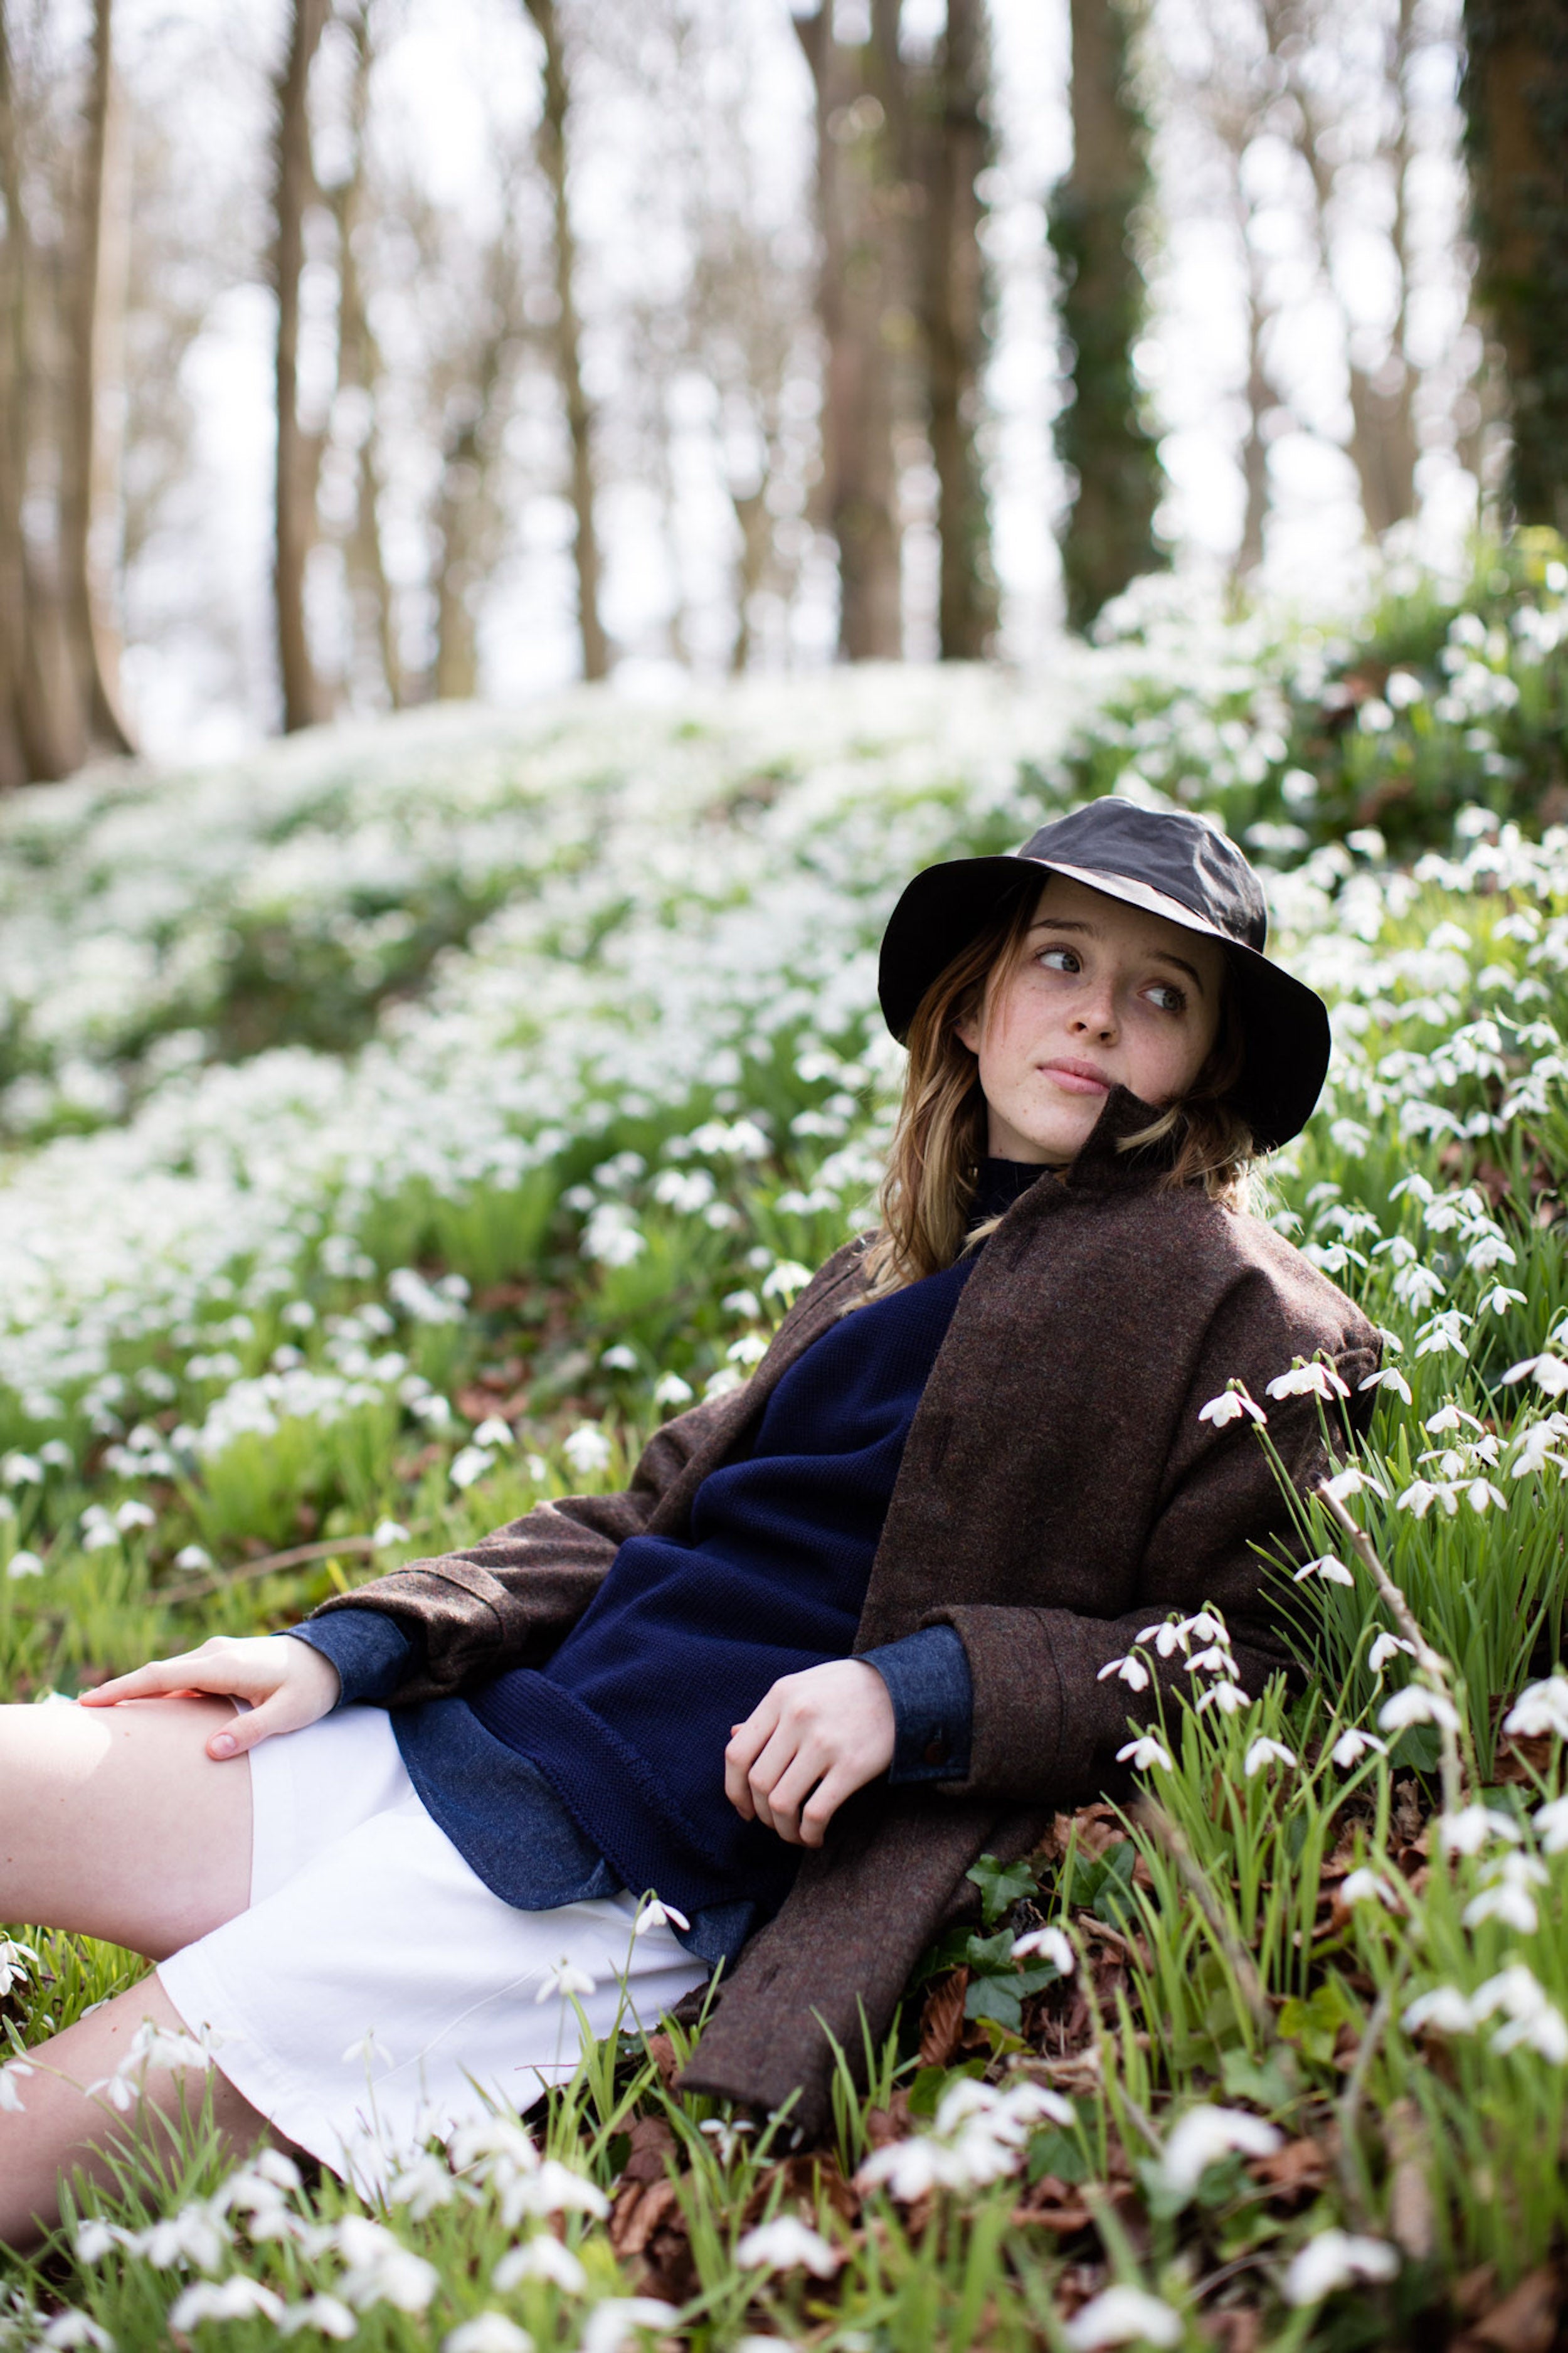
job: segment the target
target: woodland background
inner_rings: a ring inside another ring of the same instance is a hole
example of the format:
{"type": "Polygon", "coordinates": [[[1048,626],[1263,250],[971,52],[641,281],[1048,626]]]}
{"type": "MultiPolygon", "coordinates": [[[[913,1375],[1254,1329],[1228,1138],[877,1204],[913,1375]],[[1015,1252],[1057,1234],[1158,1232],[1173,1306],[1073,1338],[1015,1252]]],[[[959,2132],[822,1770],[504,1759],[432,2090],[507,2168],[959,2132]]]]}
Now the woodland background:
{"type": "Polygon", "coordinates": [[[1548,0],[1079,0],[1049,13],[1013,0],[650,0],[632,12],[581,0],[301,0],[239,13],[193,0],[4,0],[0,45],[0,786],[63,776],[100,753],[224,753],[268,730],[479,692],[508,699],[619,669],[626,681],[872,659],[1037,659],[1063,622],[1082,628],[1134,578],[1165,564],[1312,601],[1382,538],[1448,562],[1478,518],[1560,522],[1568,385],[1563,328],[1564,31],[1548,0]]]}

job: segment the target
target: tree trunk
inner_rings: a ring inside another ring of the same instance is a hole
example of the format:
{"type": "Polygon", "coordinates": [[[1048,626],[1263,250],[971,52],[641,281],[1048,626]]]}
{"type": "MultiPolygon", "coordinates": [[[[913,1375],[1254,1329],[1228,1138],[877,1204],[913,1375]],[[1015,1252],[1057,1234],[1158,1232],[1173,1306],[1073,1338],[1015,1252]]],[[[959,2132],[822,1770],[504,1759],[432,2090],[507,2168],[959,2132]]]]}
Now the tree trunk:
{"type": "Polygon", "coordinates": [[[62,452],[61,563],[67,625],[79,699],[93,739],[121,755],[134,749],[119,702],[119,644],[111,616],[111,569],[104,549],[118,497],[118,431],[100,395],[114,388],[122,372],[123,321],[129,229],[124,147],[114,89],[111,0],[95,0],[89,82],[84,125],[79,246],[75,256],[67,427],[62,452]]]}
{"type": "Polygon", "coordinates": [[[1511,408],[1510,501],[1518,521],[1568,530],[1568,22],[1560,0],[1465,0],[1466,67],[1463,91],[1479,265],[1476,293],[1506,357],[1511,408]]]}
{"type": "Polygon", "coordinates": [[[822,248],[817,305],[826,350],[822,425],[826,517],[837,546],[840,581],[839,651],[844,659],[899,659],[901,653],[901,536],[899,520],[891,350],[889,345],[891,220],[879,186],[886,175],[880,147],[886,109],[871,86],[867,55],[834,40],[828,0],[823,0],[814,16],[793,18],[813,76],[816,97],[818,215],[822,248]]]}
{"type": "Polygon", "coordinates": [[[276,84],[273,151],[274,281],[278,305],[276,355],[275,612],[285,732],[318,723],[325,707],[309,645],[305,615],[305,575],[314,535],[319,443],[301,427],[298,411],[298,365],[304,215],[315,192],[308,106],[310,70],[326,23],[327,0],[292,0],[289,52],[276,84]]]}
{"type": "Polygon", "coordinates": [[[371,78],[375,58],[371,0],[364,0],[350,24],[355,58],[350,108],[353,150],[350,170],[332,191],[339,245],[338,385],[363,393],[365,411],[357,448],[354,515],[344,552],[354,648],[367,647],[392,709],[399,709],[405,699],[393,586],[384,562],[380,512],[383,484],[377,433],[377,403],[383,371],[381,352],[369,320],[356,244],[365,208],[366,147],[371,78]]]}
{"type": "Polygon", "coordinates": [[[1141,422],[1131,353],[1145,324],[1145,290],[1131,248],[1134,214],[1148,192],[1147,132],[1130,86],[1127,16],[1121,0],[1071,0],[1073,164],[1052,200],[1048,231],[1062,285],[1061,320],[1071,352],[1072,402],[1062,410],[1055,431],[1058,454],[1076,480],[1076,493],[1061,546],[1068,625],[1081,629],[1135,577],[1160,564],[1152,529],[1163,481],[1156,445],[1141,422]]]}
{"type": "Polygon", "coordinates": [[[38,405],[34,345],[32,249],[27,229],[15,67],[4,0],[0,0],[0,196],[5,210],[4,243],[0,247],[0,782],[52,781],[80,766],[88,750],[65,630],[58,566],[29,545],[23,517],[33,469],[33,431],[38,405]]]}
{"type": "Polygon", "coordinates": [[[556,311],[554,332],[557,364],[571,446],[571,498],[575,522],[574,555],[577,579],[579,628],[584,677],[594,681],[608,675],[609,650],[600,615],[601,562],[595,526],[595,417],[583,385],[580,329],[576,293],[576,251],[568,198],[568,121],[570,90],[555,0],[522,0],[542,43],[542,111],[539,134],[539,153],[552,196],[556,311]]]}
{"type": "Polygon", "coordinates": [[[942,659],[979,659],[990,651],[997,622],[997,593],[991,555],[990,516],[976,438],[987,338],[985,271],[980,236],[984,208],[976,185],[993,153],[985,107],[987,68],[984,0],[947,0],[946,26],[925,89],[910,111],[917,121],[919,186],[924,200],[915,212],[919,249],[919,301],[925,356],[928,435],[939,486],[937,514],[940,548],[938,635],[942,659]]]}

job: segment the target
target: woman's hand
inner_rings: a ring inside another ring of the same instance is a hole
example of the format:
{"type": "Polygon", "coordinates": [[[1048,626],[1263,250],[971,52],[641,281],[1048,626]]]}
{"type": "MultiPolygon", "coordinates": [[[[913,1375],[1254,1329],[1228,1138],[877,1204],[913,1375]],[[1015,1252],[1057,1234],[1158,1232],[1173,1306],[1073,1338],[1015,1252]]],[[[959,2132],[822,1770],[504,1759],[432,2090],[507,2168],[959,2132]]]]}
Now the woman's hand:
{"type": "Polygon", "coordinates": [[[220,1761],[244,1753],[271,1736],[302,1728],[331,1711],[342,1687],[336,1666],[310,1645],[294,1639],[215,1637],[191,1651],[149,1664],[80,1694],[81,1705],[103,1706],[142,1698],[214,1694],[245,1699],[251,1706],[207,1740],[206,1754],[220,1761]]]}
{"type": "Polygon", "coordinates": [[[833,1661],[777,1681],[746,1722],[735,1727],[725,1753],[725,1795],[745,1820],[759,1819],[791,1844],[820,1848],[828,1823],[843,1800],[887,1769],[895,1753],[895,1717],[888,1690],[877,1670],[858,1660],[833,1661]]]}

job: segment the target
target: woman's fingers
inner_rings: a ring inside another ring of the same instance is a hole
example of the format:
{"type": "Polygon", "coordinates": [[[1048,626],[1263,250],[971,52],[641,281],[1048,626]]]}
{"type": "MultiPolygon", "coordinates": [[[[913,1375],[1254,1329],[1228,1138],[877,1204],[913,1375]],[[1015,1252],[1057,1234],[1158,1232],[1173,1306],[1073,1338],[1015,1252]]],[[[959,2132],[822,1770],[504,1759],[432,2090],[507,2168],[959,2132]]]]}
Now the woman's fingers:
{"type": "Polygon", "coordinates": [[[193,1651],[151,1663],[103,1684],[83,1697],[98,1706],[159,1696],[205,1694],[248,1701],[251,1708],[207,1739],[206,1753],[218,1761],[241,1755],[273,1735],[302,1728],[331,1711],[341,1689],[337,1669],[308,1642],[267,1638],[218,1638],[193,1651]]]}
{"type": "Polygon", "coordinates": [[[195,1654],[182,1654],[170,1660],[154,1662],[108,1681],[79,1695],[84,1707],[109,1705],[128,1699],[174,1695],[216,1688],[204,1673],[195,1654]]]}
{"type": "Polygon", "coordinates": [[[753,1767],[773,1735],[778,1721],[779,1705],[776,1694],[780,1686],[775,1685],[742,1724],[735,1727],[725,1751],[725,1788],[728,1800],[748,1821],[756,1816],[752,1780],[753,1767]]]}

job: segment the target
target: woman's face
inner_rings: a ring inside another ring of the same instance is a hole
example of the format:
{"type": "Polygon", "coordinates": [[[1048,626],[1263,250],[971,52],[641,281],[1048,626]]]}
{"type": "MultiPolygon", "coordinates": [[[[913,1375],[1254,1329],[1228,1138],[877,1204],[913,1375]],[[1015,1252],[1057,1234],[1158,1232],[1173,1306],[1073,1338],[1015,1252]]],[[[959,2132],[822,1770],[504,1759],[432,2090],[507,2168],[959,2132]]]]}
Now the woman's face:
{"type": "Polygon", "coordinates": [[[1217,1034],[1224,979],[1224,952],[1216,942],[1064,877],[1051,876],[1043,892],[1021,955],[1012,967],[993,972],[980,1020],[958,1028],[961,1040],[975,1053],[989,1114],[989,1153],[994,1156],[1045,1165],[1067,1164],[1089,1136],[1110,1089],[1119,1083],[1144,1102],[1162,1108],[1191,1090],[1217,1034]]]}

